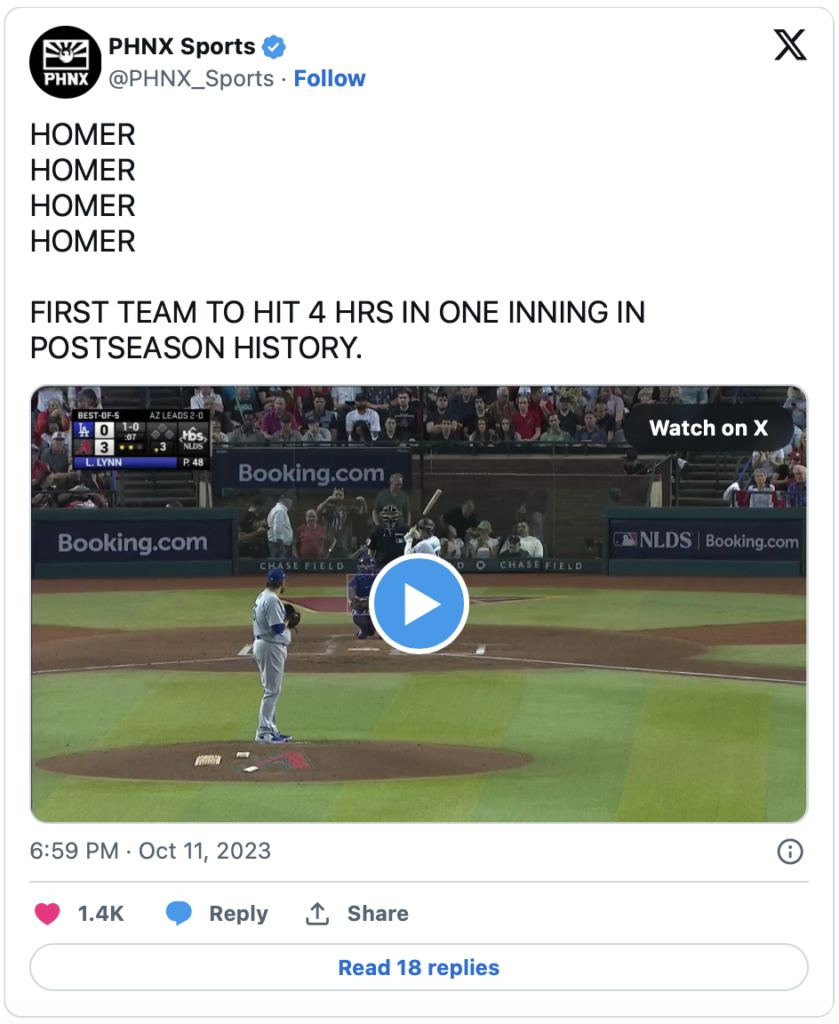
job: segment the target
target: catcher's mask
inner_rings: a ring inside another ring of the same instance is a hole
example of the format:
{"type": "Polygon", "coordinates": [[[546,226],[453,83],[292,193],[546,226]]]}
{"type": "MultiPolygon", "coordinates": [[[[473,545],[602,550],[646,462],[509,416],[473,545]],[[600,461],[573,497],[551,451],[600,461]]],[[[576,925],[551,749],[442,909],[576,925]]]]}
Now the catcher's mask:
{"type": "Polygon", "coordinates": [[[391,527],[396,525],[401,517],[398,508],[394,505],[388,505],[383,508],[380,514],[381,521],[391,527]]]}
{"type": "Polygon", "coordinates": [[[375,573],[378,568],[377,564],[371,555],[362,555],[357,562],[357,568],[359,572],[368,574],[375,573]]]}

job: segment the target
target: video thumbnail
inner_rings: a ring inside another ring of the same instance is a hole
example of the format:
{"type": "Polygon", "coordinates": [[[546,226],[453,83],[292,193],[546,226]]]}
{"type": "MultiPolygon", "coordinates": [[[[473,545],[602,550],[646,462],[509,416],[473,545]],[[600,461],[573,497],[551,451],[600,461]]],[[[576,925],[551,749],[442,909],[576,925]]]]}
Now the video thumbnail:
{"type": "Polygon", "coordinates": [[[43,387],[32,397],[32,810],[42,821],[795,822],[806,810],[806,586],[807,398],[795,387],[562,386],[490,387],[43,387]],[[745,438],[736,423],[753,423],[745,438]]]}

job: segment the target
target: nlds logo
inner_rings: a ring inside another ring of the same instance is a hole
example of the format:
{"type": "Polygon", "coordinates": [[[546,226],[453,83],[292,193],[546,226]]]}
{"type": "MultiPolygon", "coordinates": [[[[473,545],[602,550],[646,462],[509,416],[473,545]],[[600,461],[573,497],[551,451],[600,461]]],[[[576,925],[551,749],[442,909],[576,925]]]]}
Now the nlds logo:
{"type": "Polygon", "coordinates": [[[613,543],[616,548],[636,547],[640,549],[659,550],[671,550],[675,549],[688,550],[693,547],[693,537],[690,531],[660,531],[656,530],[632,532],[618,531],[613,535],[613,543]]]}
{"type": "Polygon", "coordinates": [[[95,85],[101,75],[101,52],[97,43],[88,33],[76,27],[64,26],[51,29],[41,35],[32,47],[29,60],[30,72],[35,82],[42,91],[57,98],[75,98],[84,94],[95,85]]]}

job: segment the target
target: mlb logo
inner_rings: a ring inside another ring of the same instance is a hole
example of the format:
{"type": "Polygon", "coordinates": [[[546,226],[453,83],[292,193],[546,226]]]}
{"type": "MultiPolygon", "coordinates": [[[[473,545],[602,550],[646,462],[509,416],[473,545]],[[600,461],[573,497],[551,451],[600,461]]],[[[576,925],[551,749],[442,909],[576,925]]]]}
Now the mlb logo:
{"type": "Polygon", "coordinates": [[[94,427],[93,423],[85,422],[73,422],[73,429],[74,437],[79,438],[93,438],[94,434],[94,427]]]}
{"type": "Polygon", "coordinates": [[[638,534],[634,532],[615,532],[613,539],[614,547],[638,547],[638,534]]]}
{"type": "Polygon", "coordinates": [[[43,70],[47,71],[64,70],[89,70],[89,41],[74,39],[66,40],[55,39],[43,41],[43,70]]]}

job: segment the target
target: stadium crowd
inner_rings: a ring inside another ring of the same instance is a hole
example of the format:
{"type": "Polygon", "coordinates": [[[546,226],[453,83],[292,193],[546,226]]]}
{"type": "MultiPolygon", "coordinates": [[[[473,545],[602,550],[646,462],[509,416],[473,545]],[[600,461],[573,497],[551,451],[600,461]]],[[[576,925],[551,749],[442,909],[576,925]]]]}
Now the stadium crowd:
{"type": "MultiPolygon", "coordinates": [[[[654,404],[662,407],[748,400],[748,389],[714,387],[516,386],[478,387],[360,387],[202,386],[191,389],[190,407],[209,410],[215,446],[256,446],[325,444],[464,447],[474,449],[525,446],[607,449],[612,446],[626,448],[624,426],[636,406],[654,404]]],[[[32,398],[32,505],[44,507],[99,507],[108,504],[106,492],[113,488],[110,474],[73,472],[70,430],[72,410],[102,407],[101,387],[43,387],[32,398]]],[[[784,405],[792,415],[796,433],[785,450],[755,453],[722,497],[727,503],[753,506],[806,505],[806,396],[798,389],[789,387],[784,405]]],[[[644,473],[649,467],[629,451],[624,468],[625,473],[644,473]]],[[[313,510],[322,520],[324,511],[313,510]]]]}

